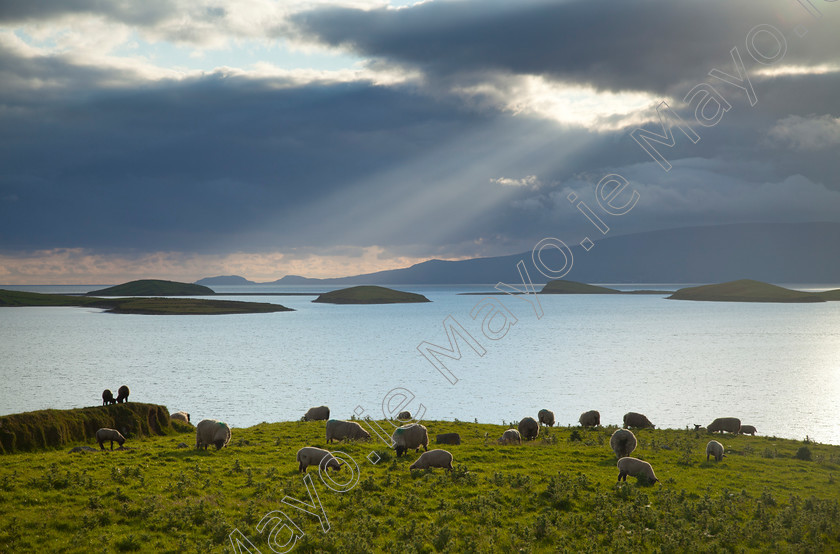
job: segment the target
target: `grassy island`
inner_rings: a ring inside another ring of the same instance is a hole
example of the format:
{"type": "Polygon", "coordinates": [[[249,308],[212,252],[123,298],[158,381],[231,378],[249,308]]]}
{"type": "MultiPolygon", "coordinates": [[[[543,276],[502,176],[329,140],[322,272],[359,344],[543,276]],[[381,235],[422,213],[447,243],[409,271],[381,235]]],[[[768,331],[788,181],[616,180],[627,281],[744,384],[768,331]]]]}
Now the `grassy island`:
{"type": "Polygon", "coordinates": [[[548,282],[538,294],[658,294],[662,295],[671,293],[669,291],[645,290],[623,291],[611,288],[568,280],[559,279],[548,282]]]}
{"type": "Polygon", "coordinates": [[[425,296],[418,294],[394,290],[389,288],[378,286],[355,286],[349,288],[337,290],[319,295],[313,302],[340,304],[381,304],[404,303],[430,302],[425,296]]]}
{"type": "Polygon", "coordinates": [[[0,289],[0,307],[49,306],[91,307],[99,308],[111,313],[158,315],[212,315],[280,312],[293,310],[279,304],[206,299],[172,298],[104,298],[84,296],[72,296],[13,291],[0,289]]]}
{"type": "Polygon", "coordinates": [[[821,302],[831,299],[839,291],[828,291],[824,293],[813,293],[793,290],[759,281],[746,279],[722,283],[683,288],[678,290],[668,297],[669,299],[703,301],[754,302],[800,303],[821,302]]]}
{"type": "Polygon", "coordinates": [[[88,292],[87,296],[200,296],[215,295],[214,291],[208,287],[202,285],[163,280],[146,279],[137,280],[94,291],[88,292]]]}
{"type": "Polygon", "coordinates": [[[537,440],[503,447],[495,441],[508,426],[462,422],[426,421],[432,443],[437,433],[458,432],[463,444],[443,447],[454,454],[454,470],[408,470],[419,455],[412,451],[400,458],[379,441],[325,444],[324,423],[294,421],[233,428],[231,443],[221,450],[194,450],[194,431],[159,436],[127,437],[126,449],[101,452],[92,440],[75,443],[95,448],[96,452],[67,453],[73,442],[58,450],[10,454],[0,457],[0,545],[8,552],[231,552],[230,534],[236,530],[253,545],[237,552],[270,552],[269,533],[277,525],[279,545],[290,536],[278,526],[282,519],[268,523],[260,534],[256,527],[267,513],[282,511],[302,532],[292,552],[618,552],[827,552],[840,550],[840,447],[764,436],[715,436],[727,449],[722,462],[706,461],[705,446],[712,436],[691,430],[647,429],[636,432],[639,444],[633,455],[651,463],[661,483],[650,486],[632,477],[617,485],[616,459],[608,444],[615,427],[588,429],[561,427],[542,429],[537,440]],[[305,444],[342,451],[359,465],[330,475],[336,484],[329,489],[311,466],[305,483],[294,455],[305,444]],[[287,497],[309,505],[310,514],[282,502],[287,497]],[[319,499],[310,501],[307,482],[319,499]],[[324,532],[318,518],[330,521],[324,532]]]}

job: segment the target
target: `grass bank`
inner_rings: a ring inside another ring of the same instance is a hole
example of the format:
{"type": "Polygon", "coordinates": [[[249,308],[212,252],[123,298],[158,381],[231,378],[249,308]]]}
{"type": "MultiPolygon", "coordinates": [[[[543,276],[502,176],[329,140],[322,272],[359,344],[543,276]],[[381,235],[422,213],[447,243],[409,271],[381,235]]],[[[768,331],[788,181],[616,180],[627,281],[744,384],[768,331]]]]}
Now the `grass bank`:
{"type": "MultiPolygon", "coordinates": [[[[728,455],[719,463],[705,461],[707,434],[684,430],[643,430],[636,433],[640,443],[634,455],[651,462],[662,485],[647,486],[632,479],[617,485],[616,459],[607,446],[612,429],[552,428],[523,446],[499,446],[495,442],[506,426],[457,422],[427,422],[430,433],[460,432],[463,444],[445,447],[455,455],[455,470],[408,471],[417,454],[397,459],[384,445],[372,441],[329,446],[346,453],[359,463],[358,483],[343,494],[327,488],[310,468],[329,531],[324,532],[316,518],[280,502],[286,496],[311,503],[294,454],[301,445],[324,446],[324,422],[283,422],[233,430],[232,444],[220,451],[177,448],[178,443],[194,444],[192,434],[148,437],[127,441],[132,450],[69,454],[67,450],[5,455],[0,466],[0,546],[7,551],[232,552],[228,536],[236,528],[263,553],[272,551],[267,542],[272,525],[259,534],[255,526],[272,510],[284,511],[304,533],[294,552],[553,552],[558,549],[583,552],[790,551],[837,551],[840,547],[840,447],[766,437],[720,436],[728,455]],[[365,459],[374,449],[381,459],[375,466],[365,459]]],[[[335,475],[338,482],[349,478],[347,468],[335,475]]]]}

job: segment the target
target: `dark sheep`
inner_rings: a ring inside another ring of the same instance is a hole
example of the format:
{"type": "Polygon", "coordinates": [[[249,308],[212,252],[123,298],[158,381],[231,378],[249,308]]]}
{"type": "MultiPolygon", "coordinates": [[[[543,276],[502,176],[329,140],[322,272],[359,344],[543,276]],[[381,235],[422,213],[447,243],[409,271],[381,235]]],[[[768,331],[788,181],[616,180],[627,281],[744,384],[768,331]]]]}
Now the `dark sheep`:
{"type": "Polygon", "coordinates": [[[740,419],[733,417],[725,417],[723,418],[716,418],[711,424],[707,426],[707,431],[710,433],[718,432],[722,433],[725,431],[737,435],[741,427],[741,423],[740,419]]]}
{"type": "Polygon", "coordinates": [[[401,411],[397,416],[397,420],[409,420],[411,419],[411,415],[409,411],[401,411]]]}
{"type": "Polygon", "coordinates": [[[114,399],[113,394],[109,389],[105,389],[102,394],[103,406],[116,403],[116,400],[114,399]]]}
{"type": "Polygon", "coordinates": [[[118,395],[116,399],[116,403],[127,402],[129,395],[130,391],[127,385],[122,385],[118,390],[118,395]]]}
{"type": "Polygon", "coordinates": [[[526,417],[521,420],[518,425],[518,430],[523,440],[533,440],[538,436],[540,427],[537,421],[531,417],[526,417]]]}
{"type": "Polygon", "coordinates": [[[539,423],[550,427],[554,425],[555,421],[554,413],[547,409],[541,409],[538,414],[539,423]]]}
{"type": "Polygon", "coordinates": [[[625,414],[623,420],[625,428],[645,428],[647,427],[652,428],[656,428],[645,415],[638,413],[630,412],[625,414]]]}

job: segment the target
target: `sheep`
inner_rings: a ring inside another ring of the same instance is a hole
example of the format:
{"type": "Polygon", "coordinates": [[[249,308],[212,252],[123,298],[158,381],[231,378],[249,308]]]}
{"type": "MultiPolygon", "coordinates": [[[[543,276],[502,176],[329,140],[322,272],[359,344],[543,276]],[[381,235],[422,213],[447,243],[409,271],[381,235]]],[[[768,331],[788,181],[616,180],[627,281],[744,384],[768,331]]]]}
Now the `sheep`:
{"type": "Polygon", "coordinates": [[[325,431],[327,444],[335,440],[344,440],[348,439],[357,440],[366,440],[370,439],[370,433],[363,429],[360,424],[353,421],[347,421],[331,419],[327,422],[325,431]]]}
{"type": "Polygon", "coordinates": [[[627,475],[635,476],[638,478],[646,478],[650,484],[656,483],[658,479],[655,475],[652,467],[649,463],[639,459],[630,457],[623,457],[618,460],[617,465],[619,472],[618,481],[626,480],[627,475]]]}
{"type": "Polygon", "coordinates": [[[174,413],[170,415],[170,419],[175,421],[179,421],[185,423],[190,423],[190,414],[182,411],[174,413]]]}
{"type": "Polygon", "coordinates": [[[231,436],[231,430],[226,423],[215,420],[201,420],[196,427],[196,449],[200,449],[203,446],[206,451],[208,445],[213,444],[218,451],[229,443],[231,436]]]}
{"type": "Polygon", "coordinates": [[[302,418],[303,421],[310,421],[329,420],[330,410],[327,406],[311,407],[302,418]]]}
{"type": "Polygon", "coordinates": [[[586,427],[595,427],[600,425],[600,413],[596,410],[591,410],[581,414],[579,420],[580,425],[586,427]]]}
{"type": "Polygon", "coordinates": [[[118,395],[116,399],[116,403],[127,402],[129,395],[130,391],[127,385],[122,385],[118,390],[118,395]]]}
{"type": "Polygon", "coordinates": [[[726,431],[730,433],[737,434],[741,427],[740,419],[732,417],[726,417],[722,418],[716,418],[711,424],[707,426],[707,431],[710,433],[726,431]]]}
{"type": "Polygon", "coordinates": [[[102,394],[103,406],[104,406],[117,403],[113,396],[113,394],[109,389],[105,389],[102,394]]]}
{"type": "Polygon", "coordinates": [[[428,451],[428,435],[427,428],[420,424],[415,423],[398,427],[392,435],[392,439],[397,456],[399,457],[410,449],[414,449],[417,453],[422,445],[424,451],[428,451]]]}
{"type": "Polygon", "coordinates": [[[699,424],[694,424],[694,430],[697,432],[703,432],[707,431],[706,427],[703,426],[699,424]]]}
{"type": "Polygon", "coordinates": [[[436,436],[435,442],[439,444],[457,445],[461,445],[461,436],[457,433],[443,433],[436,436]]]}
{"type": "Polygon", "coordinates": [[[397,416],[397,420],[410,420],[412,417],[409,411],[401,411],[397,416]]]}
{"type": "Polygon", "coordinates": [[[635,449],[637,445],[637,441],[635,435],[630,430],[624,429],[618,429],[611,435],[610,442],[610,446],[618,459],[629,456],[635,449]]]}
{"type": "Polygon", "coordinates": [[[546,425],[550,427],[553,427],[555,420],[554,414],[551,410],[543,409],[538,412],[538,419],[540,424],[546,425]]]}
{"type": "Polygon", "coordinates": [[[714,456],[719,463],[725,455],[724,452],[724,446],[719,442],[715,440],[710,440],[706,446],[707,462],[709,461],[710,456],[714,456]]]}
{"type": "Polygon", "coordinates": [[[410,470],[436,468],[434,467],[444,468],[451,471],[453,468],[452,464],[453,460],[453,455],[448,451],[440,449],[425,451],[409,468],[410,470]]]}
{"type": "Polygon", "coordinates": [[[320,471],[323,463],[323,470],[331,468],[340,471],[342,465],[329,451],[314,447],[307,446],[302,448],[297,451],[296,458],[299,464],[299,472],[305,473],[308,466],[318,466],[320,471]],[[328,458],[325,463],[324,458],[328,458]]]}
{"type": "Polygon", "coordinates": [[[633,412],[629,412],[625,414],[623,420],[625,428],[635,427],[636,428],[644,428],[649,427],[655,429],[655,427],[645,415],[633,412]]]}
{"type": "Polygon", "coordinates": [[[739,434],[748,434],[754,436],[756,432],[756,428],[754,426],[750,425],[741,425],[739,430],[739,434]]]}
{"type": "Polygon", "coordinates": [[[518,425],[518,429],[521,437],[527,440],[535,439],[539,434],[539,425],[535,419],[531,417],[526,417],[521,420],[518,425]]]}
{"type": "Polygon", "coordinates": [[[497,440],[498,443],[503,445],[512,444],[521,444],[521,435],[517,429],[508,429],[503,433],[502,437],[497,440]]]}
{"type": "Polygon", "coordinates": [[[113,450],[113,444],[115,440],[121,447],[126,440],[118,430],[107,428],[101,428],[94,434],[101,450],[104,450],[104,442],[110,441],[110,449],[113,450]]]}

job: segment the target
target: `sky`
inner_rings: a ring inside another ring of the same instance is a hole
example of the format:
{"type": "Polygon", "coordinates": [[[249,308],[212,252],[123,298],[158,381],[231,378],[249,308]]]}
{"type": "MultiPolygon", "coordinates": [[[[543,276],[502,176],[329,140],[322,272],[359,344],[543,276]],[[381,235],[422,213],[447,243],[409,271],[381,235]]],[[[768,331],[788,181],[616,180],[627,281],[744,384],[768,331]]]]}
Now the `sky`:
{"type": "Polygon", "coordinates": [[[546,236],[574,245],[585,237],[604,237],[590,211],[615,235],[686,226],[747,222],[840,221],[840,3],[821,0],[519,0],[406,1],[363,0],[11,0],[0,11],[0,284],[111,284],[144,277],[192,281],[208,276],[236,274],[260,282],[285,276],[334,277],[408,266],[431,258],[458,259],[526,252],[546,236]]]}

